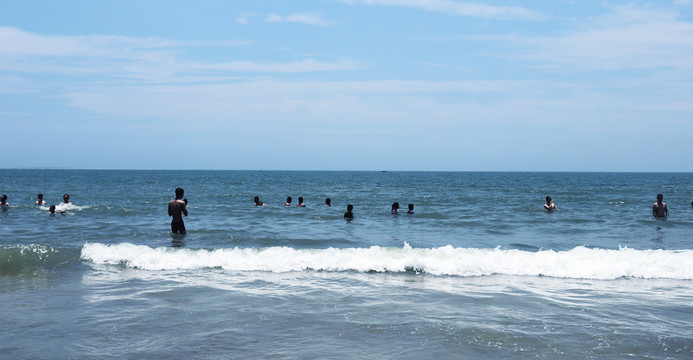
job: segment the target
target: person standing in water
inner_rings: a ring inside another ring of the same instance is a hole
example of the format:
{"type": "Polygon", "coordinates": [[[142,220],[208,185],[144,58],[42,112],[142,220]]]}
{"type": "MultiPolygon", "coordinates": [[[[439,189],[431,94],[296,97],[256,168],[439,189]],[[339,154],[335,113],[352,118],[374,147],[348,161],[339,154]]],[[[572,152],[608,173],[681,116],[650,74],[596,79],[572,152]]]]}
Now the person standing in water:
{"type": "Polygon", "coordinates": [[[414,214],[414,204],[410,204],[412,203],[408,204],[408,209],[407,214],[414,214]]]}
{"type": "Polygon", "coordinates": [[[35,205],[46,205],[46,203],[43,199],[43,194],[41,193],[40,192],[37,196],[38,200],[35,203],[35,205]]]}
{"type": "Polygon", "coordinates": [[[399,204],[400,203],[396,202],[392,204],[391,213],[394,214],[399,214],[399,204]]]}
{"type": "Polygon", "coordinates": [[[332,207],[331,203],[331,199],[330,198],[326,198],[325,201],[326,207],[332,207]]]}
{"type": "Polygon", "coordinates": [[[9,207],[10,204],[7,201],[7,196],[6,194],[2,194],[0,197],[0,207],[7,208],[5,207],[9,207]]]}
{"type": "Polygon", "coordinates": [[[63,201],[64,201],[63,205],[74,205],[69,201],[70,197],[69,194],[64,194],[63,197],[63,201]]]}
{"type": "Polygon", "coordinates": [[[168,205],[168,215],[172,217],[171,228],[172,232],[178,234],[185,235],[186,231],[181,213],[187,217],[188,215],[186,204],[183,200],[184,193],[184,189],[180,188],[176,188],[175,193],[176,198],[170,201],[168,205]]]}
{"type": "Polygon", "coordinates": [[[285,206],[291,206],[292,199],[293,198],[289,196],[289,198],[288,196],[284,205],[285,206]]]}
{"type": "Polygon", "coordinates": [[[352,209],[353,211],[353,205],[351,204],[350,203],[347,207],[347,212],[345,212],[344,217],[347,221],[349,221],[353,220],[353,214],[352,209]]]}
{"type": "Polygon", "coordinates": [[[657,201],[653,205],[652,212],[654,217],[660,219],[666,219],[669,215],[667,204],[663,202],[663,195],[658,193],[657,197],[657,201]]]}
{"type": "Polygon", "coordinates": [[[550,211],[554,210],[558,210],[556,206],[553,202],[551,197],[547,195],[546,200],[546,204],[544,204],[544,209],[550,211]]]}
{"type": "Polygon", "coordinates": [[[298,200],[298,205],[297,203],[296,207],[306,207],[306,206],[303,202],[303,197],[299,197],[298,200]]]}

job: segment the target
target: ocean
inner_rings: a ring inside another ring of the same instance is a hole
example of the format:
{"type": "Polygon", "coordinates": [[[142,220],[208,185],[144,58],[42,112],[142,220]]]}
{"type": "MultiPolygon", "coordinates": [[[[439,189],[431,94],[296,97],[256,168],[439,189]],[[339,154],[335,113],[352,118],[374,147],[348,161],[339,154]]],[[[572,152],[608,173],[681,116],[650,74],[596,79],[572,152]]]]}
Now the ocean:
{"type": "Polygon", "coordinates": [[[0,357],[10,359],[138,359],[142,358],[271,359],[681,359],[693,357],[693,173],[407,172],[309,171],[205,171],[29,170],[0,169],[0,193],[8,194],[9,207],[0,210],[0,357]],[[167,206],[178,186],[183,188],[189,202],[185,236],[171,234],[167,206]],[[652,205],[661,192],[671,214],[665,222],[652,217],[652,205]],[[287,196],[304,198],[306,208],[283,206],[287,196]],[[542,207],[548,194],[560,210],[547,213],[542,207]],[[353,205],[354,220],[344,220],[347,204],[353,205]],[[37,193],[43,193],[46,206],[34,206],[37,193]],[[67,212],[49,215],[51,203],[67,212]],[[400,203],[400,215],[389,212],[394,201],[400,203]],[[59,205],[66,192],[74,205],[59,205]],[[252,205],[255,195],[267,206],[252,205]],[[406,214],[408,203],[414,204],[414,214],[406,214]],[[334,206],[324,206],[328,197],[334,206]]]}

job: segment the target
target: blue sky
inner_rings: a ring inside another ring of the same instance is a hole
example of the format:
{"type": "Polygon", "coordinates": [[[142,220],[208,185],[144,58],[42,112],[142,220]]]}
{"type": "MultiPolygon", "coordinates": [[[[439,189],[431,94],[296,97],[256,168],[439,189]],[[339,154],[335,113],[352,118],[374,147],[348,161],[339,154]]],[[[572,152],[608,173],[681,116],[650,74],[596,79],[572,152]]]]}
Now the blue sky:
{"type": "Polygon", "coordinates": [[[411,170],[480,171],[693,171],[693,0],[645,2],[561,1],[341,0],[289,1],[117,1],[95,0],[50,2],[0,0],[0,127],[5,149],[0,154],[0,167],[40,167],[158,169],[411,170]]]}

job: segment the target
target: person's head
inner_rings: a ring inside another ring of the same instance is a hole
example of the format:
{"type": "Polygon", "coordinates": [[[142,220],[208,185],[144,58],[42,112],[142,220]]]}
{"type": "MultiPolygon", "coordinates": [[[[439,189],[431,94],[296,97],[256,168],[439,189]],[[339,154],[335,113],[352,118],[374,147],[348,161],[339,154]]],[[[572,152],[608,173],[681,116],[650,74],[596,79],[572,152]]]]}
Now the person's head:
{"type": "Polygon", "coordinates": [[[326,198],[325,200],[325,204],[327,205],[331,205],[331,200],[330,198],[326,198]]]}
{"type": "Polygon", "coordinates": [[[259,198],[260,197],[256,196],[254,198],[254,203],[257,204],[260,202],[259,198]]]}
{"type": "Polygon", "coordinates": [[[42,200],[43,198],[43,194],[39,193],[37,196],[38,200],[42,200]]]}
{"type": "Polygon", "coordinates": [[[184,195],[184,189],[179,187],[175,189],[176,200],[177,199],[182,199],[184,195]]]}
{"type": "Polygon", "coordinates": [[[64,194],[63,197],[63,199],[65,203],[69,202],[69,198],[70,198],[69,194],[64,194]]]}
{"type": "Polygon", "coordinates": [[[5,203],[7,199],[7,195],[6,194],[2,194],[0,197],[0,202],[4,203],[4,201],[5,203]]]}
{"type": "Polygon", "coordinates": [[[287,197],[286,202],[290,204],[292,201],[292,197],[288,196],[290,197],[287,197]]]}
{"type": "Polygon", "coordinates": [[[392,204],[392,209],[395,210],[399,209],[399,204],[400,203],[396,202],[392,204]]]}
{"type": "Polygon", "coordinates": [[[55,213],[56,206],[55,205],[51,205],[49,208],[50,213],[55,213]]]}
{"type": "Polygon", "coordinates": [[[410,211],[414,209],[414,204],[410,204],[412,203],[408,204],[408,208],[410,211]]]}
{"type": "Polygon", "coordinates": [[[353,206],[352,204],[348,204],[347,209],[348,212],[351,212],[353,210],[353,206]]]}
{"type": "Polygon", "coordinates": [[[549,204],[552,202],[552,198],[549,196],[547,196],[546,199],[546,203],[549,204]]]}
{"type": "Polygon", "coordinates": [[[301,205],[303,202],[303,197],[299,197],[298,200],[298,201],[301,205]]]}
{"type": "Polygon", "coordinates": [[[663,196],[662,194],[658,194],[657,197],[657,201],[660,202],[663,200],[663,196]]]}

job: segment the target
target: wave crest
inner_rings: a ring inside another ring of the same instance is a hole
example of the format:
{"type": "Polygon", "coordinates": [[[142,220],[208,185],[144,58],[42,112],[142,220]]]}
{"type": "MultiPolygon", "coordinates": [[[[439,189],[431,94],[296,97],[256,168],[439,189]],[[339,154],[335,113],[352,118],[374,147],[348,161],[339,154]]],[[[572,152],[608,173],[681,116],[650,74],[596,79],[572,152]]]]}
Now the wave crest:
{"type": "Polygon", "coordinates": [[[615,250],[579,247],[566,251],[545,250],[534,252],[519,250],[464,248],[455,248],[449,245],[437,248],[413,248],[406,244],[401,248],[376,247],[362,248],[295,249],[290,247],[204,249],[186,249],[163,247],[154,248],[126,243],[110,245],[88,243],[82,248],[81,259],[98,264],[111,264],[149,270],[174,270],[216,268],[238,271],[262,271],[275,272],[308,271],[409,272],[413,271],[436,275],[459,276],[481,276],[498,274],[522,276],[546,276],[562,278],[613,279],[625,277],[654,278],[693,279],[693,250],[638,250],[626,248],[615,250]]]}

